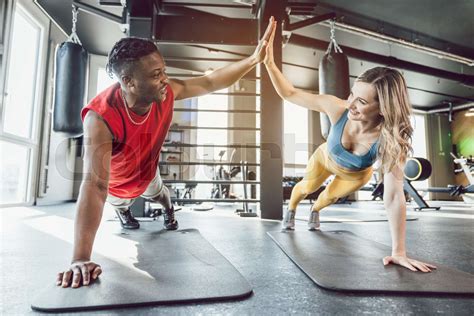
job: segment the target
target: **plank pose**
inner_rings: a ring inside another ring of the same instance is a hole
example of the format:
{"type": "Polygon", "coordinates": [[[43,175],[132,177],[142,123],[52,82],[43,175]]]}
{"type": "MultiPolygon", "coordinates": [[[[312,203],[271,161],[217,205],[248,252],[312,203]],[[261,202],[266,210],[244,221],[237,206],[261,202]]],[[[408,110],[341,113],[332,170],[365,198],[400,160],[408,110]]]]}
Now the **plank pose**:
{"type": "Polygon", "coordinates": [[[57,276],[56,284],[63,287],[89,285],[91,278],[96,279],[102,272],[101,266],[91,260],[91,254],[96,233],[102,217],[104,204],[106,200],[114,206],[124,228],[131,229],[139,228],[139,223],[132,215],[129,208],[135,198],[141,196],[164,205],[164,227],[168,230],[176,230],[178,226],[169,192],[160,178],[158,164],[159,154],[171,124],[174,101],[204,95],[229,86],[238,80],[263,60],[270,35],[276,25],[272,17],[264,34],[252,55],[244,59],[217,70],[210,74],[186,80],[169,79],[166,73],[165,61],[154,42],[145,39],[133,38],[124,38],[117,42],[109,53],[107,68],[119,81],[95,97],[83,110],[85,148],[84,163],[84,179],[81,186],[76,210],[73,255],[71,265],[57,276]]]}
{"type": "Polygon", "coordinates": [[[310,159],[306,168],[305,177],[293,189],[287,210],[285,212],[282,224],[284,229],[294,229],[296,207],[307,195],[317,190],[330,175],[336,176],[321,193],[312,208],[308,222],[308,229],[317,231],[320,227],[319,213],[323,208],[356,191],[370,180],[373,170],[372,166],[377,159],[380,161],[384,180],[384,203],[388,216],[392,240],[392,254],[382,259],[385,265],[392,263],[400,265],[414,271],[428,272],[437,267],[406,257],[405,241],[406,209],[403,187],[403,167],[408,154],[411,150],[411,138],[413,130],[409,120],[411,112],[406,83],[402,75],[395,69],[384,67],[376,67],[365,72],[358,77],[353,86],[347,101],[331,95],[315,95],[295,88],[283,75],[274,62],[273,47],[275,29],[273,29],[266,51],[264,63],[274,86],[281,98],[309,109],[327,114],[332,126],[326,143],[319,146],[310,159]]]}

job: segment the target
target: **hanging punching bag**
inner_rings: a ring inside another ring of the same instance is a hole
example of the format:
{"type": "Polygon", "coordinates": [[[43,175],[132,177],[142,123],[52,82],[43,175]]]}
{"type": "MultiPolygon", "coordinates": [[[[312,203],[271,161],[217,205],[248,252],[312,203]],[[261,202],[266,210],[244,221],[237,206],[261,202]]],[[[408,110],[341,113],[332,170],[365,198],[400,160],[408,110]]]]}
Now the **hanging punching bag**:
{"type": "MultiPolygon", "coordinates": [[[[326,94],[333,95],[342,99],[346,99],[350,92],[349,69],[347,57],[342,51],[338,52],[330,45],[329,49],[320,61],[319,68],[319,94],[326,94]]],[[[324,139],[327,139],[331,125],[329,118],[325,113],[320,113],[321,133],[324,139]]]]}
{"type": "Polygon", "coordinates": [[[64,134],[68,137],[80,137],[83,133],[83,129],[80,112],[84,104],[87,78],[88,52],[79,44],[67,41],[61,44],[56,51],[55,69],[55,86],[53,116],[53,130],[64,134]]]}

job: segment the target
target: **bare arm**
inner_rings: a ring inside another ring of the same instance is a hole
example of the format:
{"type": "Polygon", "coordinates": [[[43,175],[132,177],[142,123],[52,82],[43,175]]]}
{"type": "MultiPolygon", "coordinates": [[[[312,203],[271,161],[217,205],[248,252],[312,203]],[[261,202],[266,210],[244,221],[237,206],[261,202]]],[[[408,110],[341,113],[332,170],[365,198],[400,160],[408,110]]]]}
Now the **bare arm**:
{"type": "Polygon", "coordinates": [[[89,111],[85,117],[84,126],[85,153],[84,160],[84,178],[81,185],[77,204],[74,231],[73,257],[69,269],[58,274],[57,279],[57,285],[64,287],[68,287],[72,281],[71,287],[79,287],[82,279],[82,285],[88,285],[91,277],[95,279],[102,273],[101,267],[90,260],[95,236],[99,226],[102,217],[103,209],[108,190],[109,168],[111,157],[112,139],[112,135],[107,126],[95,112],[89,111]]]}
{"type": "Polygon", "coordinates": [[[229,86],[241,78],[253,68],[254,66],[262,61],[265,54],[265,49],[272,30],[276,25],[272,16],[265,33],[251,56],[222,68],[218,69],[210,74],[186,80],[170,79],[170,85],[177,100],[184,99],[203,95],[225,88],[229,86]]]}
{"type": "Polygon", "coordinates": [[[91,253],[95,235],[99,226],[108,189],[109,167],[111,158],[112,140],[112,135],[105,123],[100,118],[95,112],[89,111],[85,117],[84,126],[84,138],[86,143],[84,161],[84,178],[82,182],[78,199],[75,222],[75,231],[73,261],[80,260],[90,260],[91,253]]]}
{"type": "Polygon", "coordinates": [[[210,74],[186,80],[170,79],[169,83],[174,93],[176,101],[177,100],[195,97],[203,95],[225,88],[229,86],[238,80],[253,68],[258,62],[253,56],[249,56],[249,57],[222,68],[218,69],[210,74]]]}
{"type": "Polygon", "coordinates": [[[405,267],[413,271],[431,272],[430,268],[435,269],[436,267],[430,264],[424,263],[407,257],[406,254],[405,240],[406,234],[406,206],[403,188],[403,171],[398,165],[392,169],[392,171],[384,175],[384,196],[383,194],[384,205],[386,209],[390,228],[392,243],[392,254],[383,259],[384,264],[394,263],[405,267]]]}
{"type": "Polygon", "coordinates": [[[392,240],[392,255],[397,255],[406,256],[405,241],[406,211],[406,207],[403,189],[403,175],[400,167],[397,167],[391,172],[384,175],[384,194],[383,198],[385,207],[387,212],[392,240]]]}
{"type": "Polygon", "coordinates": [[[333,124],[338,119],[347,106],[347,103],[343,100],[331,95],[315,95],[296,88],[287,80],[275,64],[273,54],[273,50],[275,30],[272,31],[266,51],[266,55],[263,61],[265,65],[273,85],[275,89],[281,98],[295,104],[309,109],[315,111],[322,112],[328,115],[333,124]]]}

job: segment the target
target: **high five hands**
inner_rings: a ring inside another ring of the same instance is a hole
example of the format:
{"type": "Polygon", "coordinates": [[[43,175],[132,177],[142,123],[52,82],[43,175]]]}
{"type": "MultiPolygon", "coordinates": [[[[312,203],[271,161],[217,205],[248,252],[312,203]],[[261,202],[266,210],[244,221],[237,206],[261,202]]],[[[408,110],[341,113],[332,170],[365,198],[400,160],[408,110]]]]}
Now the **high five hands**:
{"type": "Polygon", "coordinates": [[[273,39],[275,32],[277,24],[277,22],[275,21],[273,16],[271,16],[268,25],[265,32],[263,36],[260,40],[253,54],[253,58],[255,59],[256,63],[260,63],[265,61],[263,60],[266,59],[268,54],[268,47],[273,45],[273,39]],[[270,43],[271,40],[271,45],[270,43]]]}
{"type": "MultiPolygon", "coordinates": [[[[271,66],[274,62],[273,45],[275,34],[277,23],[276,21],[273,21],[273,16],[270,21],[273,22],[273,26],[265,48],[265,55],[262,61],[267,66],[271,66]]],[[[268,27],[267,30],[268,32],[268,27]]]]}

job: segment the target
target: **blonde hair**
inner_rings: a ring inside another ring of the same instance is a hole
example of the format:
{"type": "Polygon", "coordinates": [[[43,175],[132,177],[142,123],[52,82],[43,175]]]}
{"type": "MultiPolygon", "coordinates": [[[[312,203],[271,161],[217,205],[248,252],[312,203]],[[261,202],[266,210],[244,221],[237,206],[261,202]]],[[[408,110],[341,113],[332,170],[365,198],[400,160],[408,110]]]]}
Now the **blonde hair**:
{"type": "Polygon", "coordinates": [[[410,120],[412,109],[408,97],[407,86],[404,78],[400,72],[394,69],[386,67],[376,67],[368,70],[358,77],[357,80],[363,82],[371,84],[375,88],[382,118],[381,131],[377,156],[381,161],[381,174],[388,173],[397,165],[403,169],[407,157],[412,151],[411,143],[413,130],[410,120]]]}

